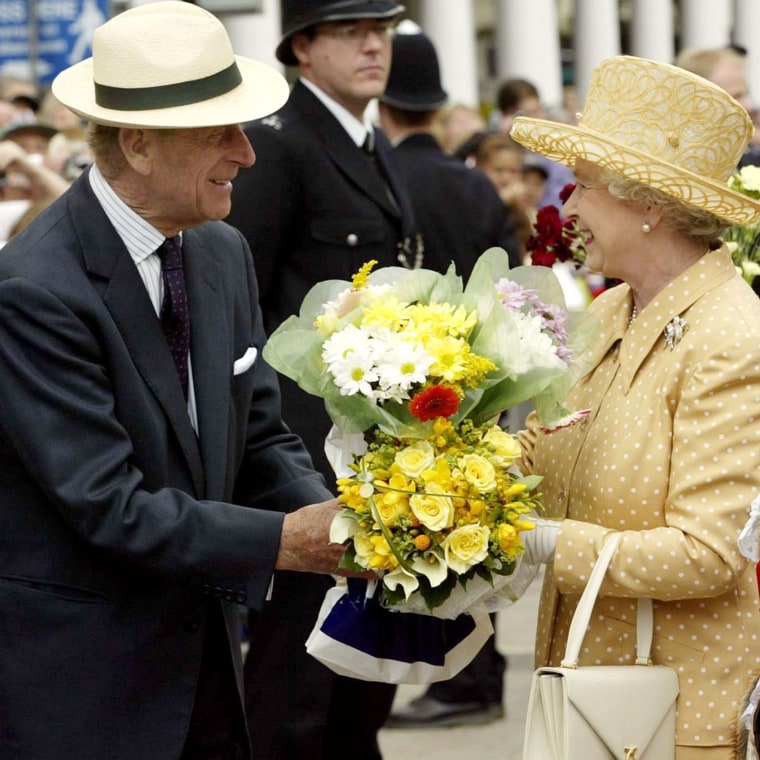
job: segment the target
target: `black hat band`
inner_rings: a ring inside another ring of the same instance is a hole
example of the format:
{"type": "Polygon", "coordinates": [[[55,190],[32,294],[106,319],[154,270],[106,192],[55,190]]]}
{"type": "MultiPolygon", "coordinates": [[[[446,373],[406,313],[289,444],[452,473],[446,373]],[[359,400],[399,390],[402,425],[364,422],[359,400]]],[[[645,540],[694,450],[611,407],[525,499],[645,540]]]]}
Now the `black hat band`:
{"type": "Polygon", "coordinates": [[[228,68],[204,78],[179,83],[139,88],[121,88],[95,83],[95,102],[101,107],[124,111],[140,111],[176,107],[205,101],[226,94],[242,83],[242,76],[235,61],[228,68]]]}

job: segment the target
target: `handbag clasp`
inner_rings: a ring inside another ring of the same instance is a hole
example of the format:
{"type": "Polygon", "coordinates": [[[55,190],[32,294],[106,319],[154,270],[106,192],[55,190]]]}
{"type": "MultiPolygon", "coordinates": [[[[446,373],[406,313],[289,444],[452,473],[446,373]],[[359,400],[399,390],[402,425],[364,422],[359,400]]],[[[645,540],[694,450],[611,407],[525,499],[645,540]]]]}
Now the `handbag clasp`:
{"type": "Polygon", "coordinates": [[[637,746],[631,746],[629,747],[624,747],[624,760],[636,760],[637,750],[637,746]]]}

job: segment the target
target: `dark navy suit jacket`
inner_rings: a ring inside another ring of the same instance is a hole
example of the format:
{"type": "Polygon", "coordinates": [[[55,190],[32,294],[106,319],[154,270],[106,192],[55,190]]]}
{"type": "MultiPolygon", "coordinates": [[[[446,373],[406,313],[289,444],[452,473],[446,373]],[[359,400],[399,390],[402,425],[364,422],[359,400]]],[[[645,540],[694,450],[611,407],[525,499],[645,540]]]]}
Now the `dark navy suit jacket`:
{"type": "Polygon", "coordinates": [[[251,345],[262,351],[264,335],[251,253],[239,232],[220,222],[184,232],[183,244],[192,333],[191,355],[199,422],[198,436],[191,427],[174,365],[159,322],[132,259],[95,198],[85,175],[0,252],[0,759],[31,760],[179,758],[189,723],[209,609],[217,605],[226,620],[230,652],[242,691],[238,603],[260,609],[271,581],[284,511],[330,496],[297,438],[282,425],[276,376],[260,358],[245,372],[233,374],[233,364],[251,345]],[[264,507],[251,510],[231,503],[264,507]]]}

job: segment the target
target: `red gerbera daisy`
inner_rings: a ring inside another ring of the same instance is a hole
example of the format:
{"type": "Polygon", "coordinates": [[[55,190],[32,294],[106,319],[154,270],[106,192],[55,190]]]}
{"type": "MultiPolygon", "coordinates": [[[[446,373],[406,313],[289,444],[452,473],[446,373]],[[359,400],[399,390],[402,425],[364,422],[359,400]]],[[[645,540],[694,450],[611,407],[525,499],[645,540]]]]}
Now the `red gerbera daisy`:
{"type": "Polygon", "coordinates": [[[460,402],[459,396],[453,388],[441,385],[436,385],[428,388],[415,395],[411,400],[409,404],[410,413],[422,423],[440,417],[450,417],[457,412],[460,402]]]}

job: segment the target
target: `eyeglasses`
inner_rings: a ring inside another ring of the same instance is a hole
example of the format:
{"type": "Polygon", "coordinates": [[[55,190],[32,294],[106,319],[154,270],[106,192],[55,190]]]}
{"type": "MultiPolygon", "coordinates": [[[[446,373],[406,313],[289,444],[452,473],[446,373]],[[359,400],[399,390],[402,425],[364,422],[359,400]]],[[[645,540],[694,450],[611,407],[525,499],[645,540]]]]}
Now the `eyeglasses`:
{"type": "Polygon", "coordinates": [[[350,24],[342,24],[331,26],[319,26],[315,29],[317,34],[326,35],[350,45],[357,46],[365,44],[366,41],[370,34],[374,34],[383,43],[389,42],[395,34],[395,25],[389,22],[380,22],[366,25],[350,24]]]}

